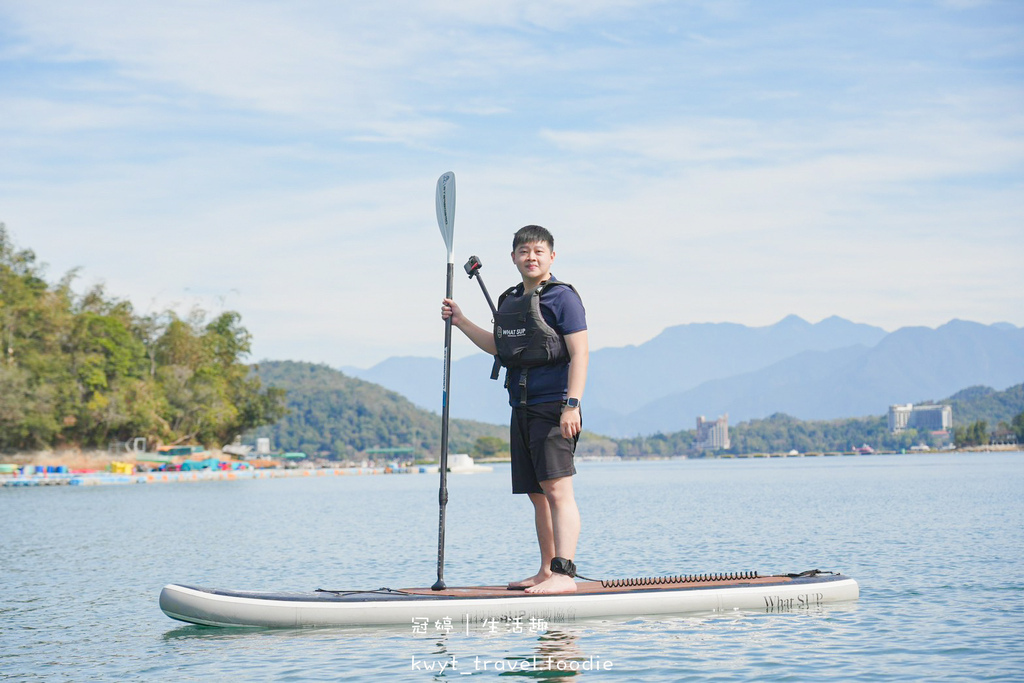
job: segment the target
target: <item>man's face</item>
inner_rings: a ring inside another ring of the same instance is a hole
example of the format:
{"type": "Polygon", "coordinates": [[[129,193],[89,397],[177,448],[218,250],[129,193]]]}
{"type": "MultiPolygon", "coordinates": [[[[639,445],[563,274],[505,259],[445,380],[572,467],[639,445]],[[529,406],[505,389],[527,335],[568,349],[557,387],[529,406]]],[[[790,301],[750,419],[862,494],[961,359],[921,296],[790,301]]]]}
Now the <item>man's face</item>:
{"type": "Polygon", "coordinates": [[[545,241],[520,244],[512,254],[513,261],[524,279],[537,282],[548,279],[552,263],[556,254],[551,250],[545,241]]]}

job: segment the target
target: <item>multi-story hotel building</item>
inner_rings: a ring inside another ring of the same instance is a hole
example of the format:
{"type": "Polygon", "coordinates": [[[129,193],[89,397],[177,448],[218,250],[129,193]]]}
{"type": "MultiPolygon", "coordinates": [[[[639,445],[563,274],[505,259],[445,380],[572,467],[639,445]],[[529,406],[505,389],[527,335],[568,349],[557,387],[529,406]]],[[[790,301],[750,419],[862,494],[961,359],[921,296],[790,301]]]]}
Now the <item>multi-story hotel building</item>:
{"type": "Polygon", "coordinates": [[[911,428],[923,431],[949,431],[952,427],[952,408],[948,405],[928,405],[898,404],[889,406],[888,419],[888,428],[891,433],[897,433],[911,428]]]}
{"type": "Polygon", "coordinates": [[[728,413],[714,421],[705,420],[704,415],[697,418],[696,450],[724,450],[730,448],[730,441],[728,433],[728,413]]]}

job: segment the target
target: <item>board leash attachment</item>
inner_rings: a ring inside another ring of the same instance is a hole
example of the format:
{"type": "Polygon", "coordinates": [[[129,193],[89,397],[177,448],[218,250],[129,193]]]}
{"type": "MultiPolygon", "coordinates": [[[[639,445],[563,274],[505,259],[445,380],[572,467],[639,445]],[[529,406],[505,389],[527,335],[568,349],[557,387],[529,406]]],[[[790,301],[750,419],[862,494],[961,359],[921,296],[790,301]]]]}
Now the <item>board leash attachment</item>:
{"type": "Polygon", "coordinates": [[[818,569],[812,569],[797,573],[790,573],[785,575],[786,577],[794,579],[797,578],[812,578],[824,575],[837,575],[837,572],[825,571],[818,569]]]}

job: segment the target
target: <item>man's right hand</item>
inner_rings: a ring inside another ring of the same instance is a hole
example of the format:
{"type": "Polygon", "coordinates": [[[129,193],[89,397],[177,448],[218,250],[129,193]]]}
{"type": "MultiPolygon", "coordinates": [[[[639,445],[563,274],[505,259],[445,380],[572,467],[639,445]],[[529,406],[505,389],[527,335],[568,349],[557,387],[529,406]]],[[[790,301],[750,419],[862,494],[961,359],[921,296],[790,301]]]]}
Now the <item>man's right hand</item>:
{"type": "Polygon", "coordinates": [[[442,302],[441,313],[442,320],[446,320],[450,319],[452,323],[455,327],[461,327],[462,323],[465,319],[459,307],[454,301],[455,300],[445,298],[442,302]]]}
{"type": "Polygon", "coordinates": [[[493,355],[497,354],[493,331],[482,329],[467,318],[456,303],[451,299],[446,298],[442,300],[441,313],[442,320],[450,320],[452,325],[461,330],[466,336],[471,341],[479,348],[489,354],[493,355]]]}

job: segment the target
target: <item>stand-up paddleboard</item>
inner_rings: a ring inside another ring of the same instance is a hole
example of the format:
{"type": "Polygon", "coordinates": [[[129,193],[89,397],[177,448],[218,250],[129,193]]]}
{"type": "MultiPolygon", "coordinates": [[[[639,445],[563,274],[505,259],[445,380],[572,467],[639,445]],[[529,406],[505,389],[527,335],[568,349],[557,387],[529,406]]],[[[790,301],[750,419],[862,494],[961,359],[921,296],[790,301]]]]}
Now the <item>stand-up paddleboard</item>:
{"type": "Polygon", "coordinates": [[[549,623],[565,623],[587,618],[695,613],[740,609],[767,612],[792,612],[837,602],[857,600],[860,588],[854,579],[838,574],[816,570],[796,574],[760,576],[755,572],[739,574],[683,576],[578,582],[576,594],[536,595],[496,586],[447,588],[439,591],[429,588],[393,589],[383,588],[371,591],[259,592],[212,589],[171,584],[162,589],[159,606],[171,618],[207,626],[279,628],[413,624],[447,620],[456,627],[492,621],[524,623],[532,619],[549,623]]]}

